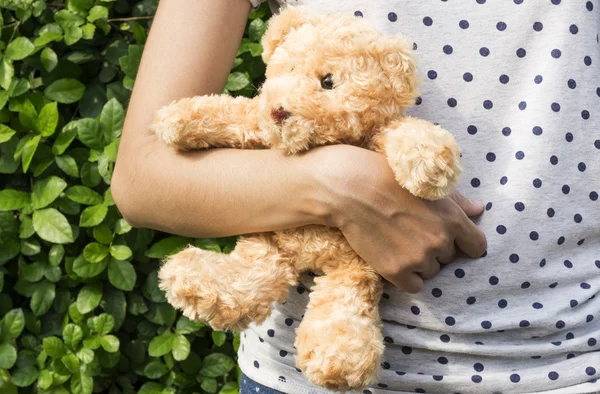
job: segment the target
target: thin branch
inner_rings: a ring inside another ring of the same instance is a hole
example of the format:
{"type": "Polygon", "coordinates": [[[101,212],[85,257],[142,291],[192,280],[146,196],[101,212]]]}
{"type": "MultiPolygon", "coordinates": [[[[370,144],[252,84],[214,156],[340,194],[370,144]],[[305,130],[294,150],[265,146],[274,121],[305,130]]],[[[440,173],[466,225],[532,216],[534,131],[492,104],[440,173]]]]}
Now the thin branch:
{"type": "Polygon", "coordinates": [[[141,17],[137,17],[117,18],[109,19],[106,21],[110,23],[113,22],[122,22],[140,20],[147,20],[152,19],[155,17],[153,16],[139,16],[141,17]]]}
{"type": "Polygon", "coordinates": [[[17,31],[19,26],[21,23],[21,21],[17,21],[15,24],[14,29],[8,42],[8,43],[12,42],[13,39],[17,31]]]}
{"type": "Polygon", "coordinates": [[[15,22],[14,22],[8,25],[2,26],[2,30],[10,28],[19,24],[21,22],[19,21],[15,22]]]}
{"type": "Polygon", "coordinates": [[[55,3],[47,2],[46,5],[52,7],[64,8],[66,5],[63,3],[55,3]]]}

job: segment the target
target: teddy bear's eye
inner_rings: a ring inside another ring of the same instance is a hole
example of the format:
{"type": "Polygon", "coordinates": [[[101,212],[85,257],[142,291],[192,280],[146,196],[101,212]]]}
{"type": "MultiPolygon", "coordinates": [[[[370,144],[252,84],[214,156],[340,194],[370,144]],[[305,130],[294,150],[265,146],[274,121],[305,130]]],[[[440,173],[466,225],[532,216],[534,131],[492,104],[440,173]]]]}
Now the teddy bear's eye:
{"type": "Polygon", "coordinates": [[[326,74],[321,80],[321,85],[323,89],[325,89],[330,90],[334,88],[334,84],[333,82],[332,75],[330,74],[326,74]]]}

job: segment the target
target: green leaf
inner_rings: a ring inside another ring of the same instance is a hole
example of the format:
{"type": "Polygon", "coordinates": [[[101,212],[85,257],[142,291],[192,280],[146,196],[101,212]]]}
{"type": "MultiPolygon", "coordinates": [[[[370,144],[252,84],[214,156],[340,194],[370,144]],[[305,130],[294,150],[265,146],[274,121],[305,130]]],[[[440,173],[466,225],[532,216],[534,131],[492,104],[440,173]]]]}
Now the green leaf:
{"type": "Polygon", "coordinates": [[[58,167],[64,172],[68,175],[75,178],[79,177],[79,172],[77,164],[74,158],[70,156],[65,154],[66,155],[56,156],[55,161],[58,167]]]}
{"type": "Polygon", "coordinates": [[[110,248],[110,253],[115,259],[120,260],[125,260],[129,259],[132,255],[132,251],[131,250],[128,246],[124,245],[112,245],[110,248]]]}
{"type": "Polygon", "coordinates": [[[25,320],[23,310],[19,308],[10,310],[3,318],[1,322],[0,331],[1,335],[4,340],[9,340],[17,338],[20,336],[25,326],[25,320]]]}
{"type": "Polygon", "coordinates": [[[93,378],[85,373],[80,373],[72,376],[70,384],[71,393],[76,394],[91,394],[93,390],[94,383],[93,378]]]}
{"type": "Polygon", "coordinates": [[[23,208],[28,205],[30,201],[29,194],[27,193],[11,189],[0,190],[0,211],[10,211],[17,210],[23,208]]]}
{"type": "Polygon", "coordinates": [[[217,377],[221,376],[225,374],[235,367],[235,362],[230,356],[220,353],[212,353],[203,359],[202,366],[200,372],[203,376],[210,377],[217,377]]]}
{"type": "Polygon", "coordinates": [[[75,349],[81,341],[83,337],[83,332],[81,328],[75,324],[69,322],[63,329],[62,333],[65,344],[71,349],[75,349]]]}
{"type": "Polygon", "coordinates": [[[217,346],[221,346],[225,343],[226,339],[226,333],[222,331],[212,331],[211,335],[214,343],[217,346]]]}
{"type": "Polygon", "coordinates": [[[186,359],[189,355],[191,347],[190,343],[185,336],[181,334],[177,334],[174,341],[172,353],[175,360],[178,361],[182,361],[186,359]]]}
{"type": "Polygon", "coordinates": [[[113,288],[109,286],[104,292],[102,301],[101,305],[105,312],[109,314],[113,318],[114,322],[114,330],[119,330],[125,319],[126,314],[127,304],[126,298],[124,292],[113,288]]]}
{"type": "Polygon", "coordinates": [[[250,84],[248,77],[243,73],[239,72],[232,72],[228,77],[225,88],[231,91],[236,91],[240,90],[244,88],[250,84]]]}
{"type": "Polygon", "coordinates": [[[101,125],[99,121],[89,118],[84,119],[80,119],[77,124],[77,129],[79,138],[81,142],[91,148],[98,149],[102,148],[106,143],[103,136],[101,129],[101,125]]]}
{"type": "Polygon", "coordinates": [[[68,188],[65,192],[66,196],[73,201],[81,204],[88,205],[94,205],[99,204],[103,201],[101,195],[89,188],[85,186],[77,185],[68,188]]]}
{"type": "Polygon", "coordinates": [[[265,22],[261,19],[255,19],[249,24],[248,29],[248,34],[249,38],[253,41],[259,42],[261,39],[266,30],[267,26],[265,22]]]}
{"type": "Polygon", "coordinates": [[[100,225],[93,228],[93,235],[96,240],[100,243],[107,245],[111,243],[113,240],[113,232],[105,225],[100,225]]]}
{"type": "Polygon", "coordinates": [[[163,386],[157,383],[153,382],[147,382],[142,385],[142,386],[138,392],[138,394],[162,394],[163,386]]]}
{"type": "Polygon", "coordinates": [[[225,383],[225,384],[221,389],[218,394],[238,394],[239,388],[237,383],[235,382],[231,382],[232,381],[225,383]]]}
{"type": "Polygon", "coordinates": [[[84,363],[86,364],[90,364],[93,360],[94,358],[94,354],[93,350],[85,348],[81,348],[76,354],[79,359],[84,363]]]}
{"type": "Polygon", "coordinates": [[[8,90],[11,84],[14,74],[14,68],[12,62],[5,58],[0,61],[0,85],[3,89],[8,90]]]}
{"type": "Polygon", "coordinates": [[[67,183],[61,178],[55,176],[51,176],[41,180],[37,180],[34,184],[33,191],[31,198],[32,206],[34,209],[38,209],[46,207],[59,197],[67,186],[67,183]]]}
{"type": "Polygon", "coordinates": [[[85,314],[90,312],[96,308],[99,304],[102,297],[102,284],[100,283],[85,285],[80,291],[77,298],[77,307],[80,313],[85,314]]]}
{"type": "Polygon", "coordinates": [[[108,268],[108,277],[111,284],[117,288],[121,290],[127,291],[131,291],[135,284],[137,278],[135,270],[132,264],[126,261],[123,261],[111,259],[108,268]]]}
{"type": "Polygon", "coordinates": [[[64,40],[65,44],[69,46],[74,44],[78,41],[83,37],[83,31],[80,27],[74,26],[67,26],[65,29],[64,40]]]}
{"type": "Polygon", "coordinates": [[[10,60],[21,60],[33,53],[35,49],[34,45],[28,38],[24,37],[18,37],[9,43],[5,51],[5,57],[10,60]]]}
{"type": "Polygon", "coordinates": [[[73,265],[73,271],[79,276],[83,278],[92,278],[102,273],[106,268],[108,264],[108,259],[102,261],[98,263],[90,263],[81,255],[74,260],[73,265]]]}
{"type": "Polygon", "coordinates": [[[150,343],[148,349],[150,357],[159,357],[164,355],[172,351],[174,343],[176,336],[171,331],[167,329],[159,336],[154,337],[150,343]]]}
{"type": "Polygon", "coordinates": [[[32,221],[31,216],[24,214],[20,214],[19,218],[21,222],[19,237],[22,239],[26,239],[32,236],[35,232],[32,221]]]}
{"type": "MultiPolygon", "coordinates": [[[[3,109],[8,101],[9,97],[9,93],[6,91],[0,91],[0,110],[3,109]]],[[[6,126],[2,125],[0,125],[0,143],[7,142],[10,138],[10,136],[3,135],[2,130],[4,128],[10,130],[12,130],[6,126]]]]}
{"type": "Polygon", "coordinates": [[[97,333],[102,336],[106,335],[113,330],[115,323],[114,318],[110,315],[106,313],[103,313],[99,316],[93,317],[88,321],[88,325],[97,333]]]}
{"type": "Polygon", "coordinates": [[[104,350],[110,353],[118,352],[120,344],[119,340],[116,336],[112,335],[106,335],[102,337],[101,336],[100,343],[101,345],[104,350]]]}
{"type": "Polygon", "coordinates": [[[97,20],[107,20],[108,18],[108,10],[106,7],[102,6],[96,6],[92,7],[87,18],[88,21],[92,23],[96,21],[97,20]]]}
{"type": "Polygon", "coordinates": [[[49,263],[53,266],[58,266],[62,260],[64,256],[65,252],[63,246],[59,244],[56,244],[51,247],[48,256],[49,254],[49,263]]]}
{"type": "MultiPolygon", "coordinates": [[[[5,125],[0,124],[0,144],[9,141],[16,132],[16,131],[5,125]]],[[[5,92],[0,92],[0,96],[7,95],[7,93],[5,92]]],[[[0,105],[0,110],[1,108],[4,105],[0,105]]]]}
{"type": "Polygon", "coordinates": [[[176,332],[182,334],[190,334],[196,332],[206,325],[200,322],[195,322],[184,316],[181,316],[178,321],[176,327],[176,332]]]}
{"type": "Polygon", "coordinates": [[[84,258],[88,261],[92,263],[97,263],[101,261],[108,256],[109,251],[107,246],[94,242],[92,242],[85,246],[83,253],[84,258]]]}
{"type": "Polygon", "coordinates": [[[55,141],[52,148],[52,152],[56,155],[62,155],[66,150],[77,135],[77,122],[73,121],[63,127],[61,131],[55,141]]]}
{"type": "Polygon", "coordinates": [[[48,370],[42,370],[40,373],[37,384],[39,388],[43,390],[47,389],[52,385],[53,381],[52,375],[50,371],[48,370]]]}
{"type": "Polygon", "coordinates": [[[18,387],[25,387],[29,386],[35,382],[39,376],[39,372],[37,368],[33,366],[28,366],[23,368],[18,369],[13,373],[11,378],[11,382],[18,387]]]}
{"type": "Polygon", "coordinates": [[[172,236],[163,239],[152,246],[145,254],[147,257],[160,259],[165,257],[176,253],[182,250],[189,244],[191,240],[187,238],[176,236],[172,236]]]}
{"type": "Polygon", "coordinates": [[[106,141],[111,142],[113,141],[121,135],[124,119],[125,112],[121,104],[117,100],[113,98],[106,103],[103,108],[100,117],[101,129],[106,141]]]}
{"type": "Polygon", "coordinates": [[[37,135],[28,140],[25,144],[23,148],[21,157],[22,159],[23,172],[27,172],[27,171],[39,144],[41,137],[40,135],[37,135]]]}
{"type": "Polygon", "coordinates": [[[128,233],[133,228],[124,220],[126,219],[119,219],[116,224],[115,227],[115,233],[120,235],[128,233]]]}
{"type": "Polygon", "coordinates": [[[98,225],[103,221],[109,209],[103,204],[99,204],[97,205],[91,206],[85,209],[82,213],[80,219],[80,227],[90,227],[98,225]]]}
{"type": "Polygon", "coordinates": [[[73,103],[81,99],[85,90],[85,87],[82,83],[75,79],[69,78],[65,78],[55,81],[46,88],[44,92],[45,96],[51,100],[66,104],[73,103]]]}
{"type": "Polygon", "coordinates": [[[73,242],[73,235],[71,227],[64,215],[54,208],[46,208],[46,209],[35,211],[33,214],[33,225],[36,232],[43,240],[54,243],[58,243],[60,244],[73,242]]]}
{"type": "Polygon", "coordinates": [[[33,312],[36,316],[40,316],[46,313],[52,305],[55,297],[55,285],[56,284],[44,281],[34,285],[33,293],[31,298],[30,307],[33,312]]]}
{"type": "Polygon", "coordinates": [[[76,373],[79,372],[80,366],[79,359],[73,354],[67,354],[61,358],[61,361],[66,368],[72,373],[76,373]]]}
{"type": "Polygon", "coordinates": [[[55,132],[59,117],[57,103],[53,101],[52,103],[46,104],[41,110],[37,118],[36,123],[36,129],[41,135],[46,137],[51,135],[55,132]]]}
{"type": "Polygon", "coordinates": [[[43,346],[44,350],[48,355],[52,357],[59,358],[66,354],[67,349],[61,339],[52,335],[51,337],[47,337],[43,339],[43,346]]]}
{"type": "Polygon", "coordinates": [[[157,379],[165,375],[169,372],[169,368],[163,363],[159,361],[155,360],[147,364],[144,368],[144,374],[147,378],[152,379],[157,379]]]}
{"type": "Polygon", "coordinates": [[[44,68],[47,72],[52,72],[50,71],[54,70],[58,63],[58,59],[56,53],[49,47],[45,47],[42,51],[40,55],[40,60],[44,68]]]}
{"type": "Polygon", "coordinates": [[[211,394],[216,393],[218,386],[216,379],[210,378],[203,378],[201,382],[201,388],[205,391],[211,394]]]}

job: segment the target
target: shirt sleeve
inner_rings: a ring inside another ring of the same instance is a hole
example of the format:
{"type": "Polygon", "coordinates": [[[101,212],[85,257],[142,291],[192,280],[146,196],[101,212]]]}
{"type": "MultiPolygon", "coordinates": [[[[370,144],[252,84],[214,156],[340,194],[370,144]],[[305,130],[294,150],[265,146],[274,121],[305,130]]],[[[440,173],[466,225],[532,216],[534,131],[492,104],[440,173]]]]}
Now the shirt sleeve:
{"type": "Polygon", "coordinates": [[[249,0],[252,6],[252,11],[259,7],[261,3],[265,1],[266,0],[249,0]]]}

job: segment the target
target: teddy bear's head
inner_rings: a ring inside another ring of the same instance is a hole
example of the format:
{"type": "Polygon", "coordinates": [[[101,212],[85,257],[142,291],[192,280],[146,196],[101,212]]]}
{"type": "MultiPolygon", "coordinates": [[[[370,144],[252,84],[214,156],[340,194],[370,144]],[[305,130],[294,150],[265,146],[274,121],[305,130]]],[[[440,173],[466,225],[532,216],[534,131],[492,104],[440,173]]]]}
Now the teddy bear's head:
{"type": "Polygon", "coordinates": [[[393,119],[402,115],[405,109],[412,105],[418,95],[418,80],[415,61],[412,55],[412,43],[402,37],[385,35],[357,17],[332,14],[317,15],[303,7],[289,7],[271,19],[262,40],[264,60],[266,64],[266,80],[259,93],[261,129],[266,130],[273,146],[286,149],[290,153],[300,152],[315,146],[337,143],[361,145],[373,133],[393,119]]]}

